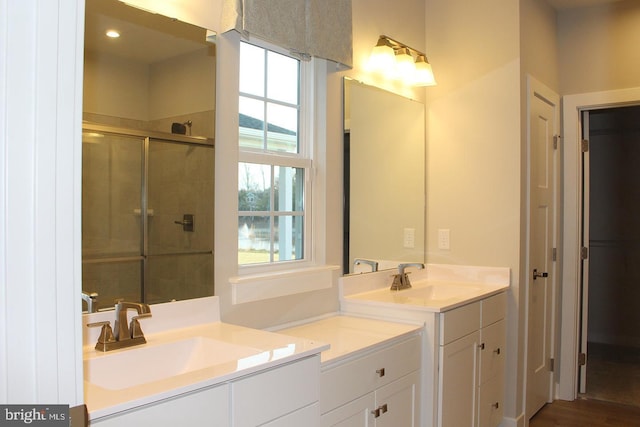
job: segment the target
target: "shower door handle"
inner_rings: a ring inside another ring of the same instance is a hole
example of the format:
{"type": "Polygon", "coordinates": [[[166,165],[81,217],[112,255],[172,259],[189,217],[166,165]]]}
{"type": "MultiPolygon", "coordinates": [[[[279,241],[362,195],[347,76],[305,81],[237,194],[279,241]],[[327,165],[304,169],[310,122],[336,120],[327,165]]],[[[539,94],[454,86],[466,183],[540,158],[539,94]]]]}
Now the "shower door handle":
{"type": "Polygon", "coordinates": [[[193,232],[194,230],[194,215],[192,214],[184,214],[183,217],[182,221],[174,221],[175,224],[182,225],[183,229],[183,231],[188,232],[193,232]]]}

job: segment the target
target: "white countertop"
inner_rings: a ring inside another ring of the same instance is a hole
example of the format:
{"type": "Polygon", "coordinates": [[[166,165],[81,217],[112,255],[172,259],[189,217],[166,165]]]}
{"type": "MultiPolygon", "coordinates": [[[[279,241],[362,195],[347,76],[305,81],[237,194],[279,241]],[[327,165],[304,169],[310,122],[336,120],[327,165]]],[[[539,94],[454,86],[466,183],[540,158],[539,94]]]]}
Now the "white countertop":
{"type": "Polygon", "coordinates": [[[422,329],[422,324],[399,323],[352,316],[344,315],[334,315],[334,316],[306,323],[302,325],[279,330],[278,333],[329,343],[331,347],[321,352],[321,359],[324,368],[329,363],[339,362],[344,358],[356,355],[382,343],[416,333],[422,329]]]}
{"type": "MultiPolygon", "coordinates": [[[[251,354],[247,356],[165,378],[120,389],[108,389],[87,381],[87,376],[85,372],[84,393],[90,419],[95,419],[185,393],[227,382],[240,377],[319,353],[329,348],[328,344],[309,339],[243,327],[216,321],[188,326],[182,320],[182,327],[145,334],[148,343],[138,346],[104,352],[94,350],[95,340],[85,341],[83,352],[85,363],[94,359],[108,357],[124,352],[135,352],[137,348],[152,352],[154,347],[195,337],[201,337],[248,348],[251,354]]],[[[194,305],[206,306],[209,312],[216,310],[211,307],[211,301],[205,302],[200,301],[195,303],[181,302],[151,307],[153,313],[164,313],[169,310],[186,310],[193,309],[194,305]]],[[[149,331],[155,331],[161,326],[148,323],[149,331]]],[[[204,318],[217,320],[217,315],[211,317],[208,313],[204,318]]],[[[103,313],[89,316],[97,317],[104,317],[103,313]]],[[[155,321],[167,323],[167,318],[155,321]]],[[[114,369],[113,375],[123,374],[114,369]]],[[[161,361],[171,365],[172,360],[161,361]]],[[[191,315],[199,320],[203,318],[191,315]]],[[[85,321],[93,319],[85,317],[85,321]]],[[[112,312],[105,315],[113,316],[112,312]]]]}
{"type": "MultiPolygon", "coordinates": [[[[398,271],[391,270],[373,273],[345,276],[341,279],[341,306],[343,311],[349,313],[355,305],[368,306],[372,313],[378,308],[392,307],[406,310],[437,313],[449,310],[505,291],[510,286],[510,272],[508,268],[427,264],[424,270],[411,270],[409,277],[413,286],[409,289],[394,291],[390,290],[391,276],[398,271]]],[[[354,312],[364,313],[359,308],[354,312]]]]}

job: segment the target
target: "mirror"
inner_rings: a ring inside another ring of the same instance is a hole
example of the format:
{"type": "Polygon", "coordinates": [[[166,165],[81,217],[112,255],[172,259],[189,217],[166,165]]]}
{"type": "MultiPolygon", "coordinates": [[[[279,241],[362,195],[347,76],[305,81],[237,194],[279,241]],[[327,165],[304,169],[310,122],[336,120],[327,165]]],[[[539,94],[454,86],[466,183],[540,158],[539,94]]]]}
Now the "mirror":
{"type": "Polygon", "coordinates": [[[344,85],[344,193],[345,201],[344,230],[344,274],[369,272],[374,269],[367,261],[376,261],[378,270],[394,268],[401,262],[425,262],[425,109],[423,104],[384,90],[345,78],[344,85]]]}
{"type": "Polygon", "coordinates": [[[83,99],[82,261],[84,311],[112,309],[116,299],[152,303],[194,298],[213,295],[213,240],[215,96],[216,51],[212,32],[180,21],[129,6],[117,0],[86,0],[83,99]],[[112,39],[106,36],[107,30],[117,30],[120,36],[112,39]]]}

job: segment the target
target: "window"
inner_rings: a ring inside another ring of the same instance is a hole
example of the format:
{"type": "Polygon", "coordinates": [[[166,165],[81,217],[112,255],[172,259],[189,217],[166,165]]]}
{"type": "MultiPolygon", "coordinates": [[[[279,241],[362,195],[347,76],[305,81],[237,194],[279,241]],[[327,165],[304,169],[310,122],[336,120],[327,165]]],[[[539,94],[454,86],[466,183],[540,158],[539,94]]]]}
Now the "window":
{"type": "Polygon", "coordinates": [[[309,138],[305,134],[305,121],[302,113],[304,64],[299,60],[273,49],[241,42],[240,51],[239,139],[238,192],[238,262],[240,266],[257,265],[272,265],[309,259],[309,206],[311,158],[309,138]]]}

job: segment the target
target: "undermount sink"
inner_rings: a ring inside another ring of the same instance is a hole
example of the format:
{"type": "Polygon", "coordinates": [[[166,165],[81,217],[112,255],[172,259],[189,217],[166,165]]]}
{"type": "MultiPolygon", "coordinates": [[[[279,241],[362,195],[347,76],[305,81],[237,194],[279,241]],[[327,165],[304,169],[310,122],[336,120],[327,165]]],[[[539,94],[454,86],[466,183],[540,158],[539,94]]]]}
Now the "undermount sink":
{"type": "Polygon", "coordinates": [[[464,284],[448,283],[439,283],[423,284],[417,283],[411,289],[397,290],[391,290],[388,288],[380,289],[353,296],[352,298],[371,301],[424,306],[441,306],[450,302],[463,299],[474,296],[483,290],[483,286],[477,286],[464,284]]]}
{"type": "Polygon", "coordinates": [[[85,359],[84,364],[84,376],[85,380],[97,386],[111,390],[118,390],[177,376],[183,374],[248,357],[262,352],[261,350],[203,337],[194,337],[187,339],[156,345],[148,344],[138,347],[85,359]]]}

